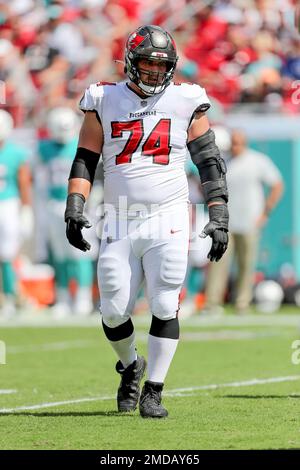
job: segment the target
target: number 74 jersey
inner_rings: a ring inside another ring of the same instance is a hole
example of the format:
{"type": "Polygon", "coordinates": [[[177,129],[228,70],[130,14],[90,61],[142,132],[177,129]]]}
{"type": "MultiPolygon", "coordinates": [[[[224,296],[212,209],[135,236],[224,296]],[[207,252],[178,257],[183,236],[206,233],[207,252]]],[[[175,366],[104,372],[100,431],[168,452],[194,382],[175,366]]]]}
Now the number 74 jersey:
{"type": "Polygon", "coordinates": [[[188,201],[188,186],[184,167],[187,154],[187,132],[194,113],[197,110],[205,112],[211,105],[204,89],[198,85],[186,83],[179,84],[171,83],[162,93],[143,99],[128,86],[129,82],[109,83],[102,82],[90,85],[81,100],[79,106],[82,111],[95,111],[103,127],[104,139],[102,154],[104,169],[104,202],[118,208],[121,196],[127,198],[127,205],[138,204],[150,205],[157,204],[168,206],[188,201]]]}

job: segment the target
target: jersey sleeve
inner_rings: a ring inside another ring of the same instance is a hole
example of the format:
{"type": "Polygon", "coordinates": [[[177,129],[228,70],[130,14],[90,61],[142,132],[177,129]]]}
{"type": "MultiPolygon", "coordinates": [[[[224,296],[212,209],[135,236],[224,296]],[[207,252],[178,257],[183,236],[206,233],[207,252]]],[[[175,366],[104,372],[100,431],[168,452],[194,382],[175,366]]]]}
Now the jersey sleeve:
{"type": "Polygon", "coordinates": [[[83,112],[90,111],[96,111],[100,116],[101,112],[101,107],[103,95],[103,86],[99,84],[91,84],[86,90],[79,103],[79,109],[83,111],[83,112]]]}
{"type": "Polygon", "coordinates": [[[195,88],[194,106],[195,106],[193,113],[196,112],[206,112],[211,106],[211,104],[205,89],[198,85],[193,85],[195,88]]]}
{"type": "Polygon", "coordinates": [[[191,120],[195,112],[205,112],[212,106],[204,88],[197,84],[183,83],[181,85],[181,95],[184,100],[184,111],[187,119],[191,120]]]}

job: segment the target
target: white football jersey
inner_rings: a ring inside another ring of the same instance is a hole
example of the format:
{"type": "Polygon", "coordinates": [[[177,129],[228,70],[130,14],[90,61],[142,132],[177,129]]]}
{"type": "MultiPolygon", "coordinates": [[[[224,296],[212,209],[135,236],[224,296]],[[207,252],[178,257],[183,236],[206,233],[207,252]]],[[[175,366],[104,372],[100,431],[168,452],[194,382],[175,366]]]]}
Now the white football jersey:
{"type": "Polygon", "coordinates": [[[104,142],[102,152],[104,171],[104,202],[119,207],[120,196],[127,197],[127,205],[138,204],[148,205],[157,204],[168,206],[188,201],[188,187],[185,169],[185,162],[187,154],[187,133],[194,111],[200,107],[205,111],[211,106],[205,90],[198,85],[185,83],[179,84],[171,83],[162,93],[146,98],[142,98],[128,87],[128,81],[110,84],[104,83],[93,84],[87,89],[79,104],[81,111],[96,111],[102,124],[104,135],[104,142]]]}

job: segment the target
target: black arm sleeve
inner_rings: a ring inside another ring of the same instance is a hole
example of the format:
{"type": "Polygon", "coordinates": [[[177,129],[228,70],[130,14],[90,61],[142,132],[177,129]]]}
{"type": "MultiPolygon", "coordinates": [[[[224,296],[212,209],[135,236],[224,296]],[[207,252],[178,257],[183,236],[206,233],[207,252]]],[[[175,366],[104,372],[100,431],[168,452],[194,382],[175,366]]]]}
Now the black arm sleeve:
{"type": "Polygon", "coordinates": [[[207,203],[220,198],[227,202],[228,200],[228,193],[225,174],[226,174],[226,165],[220,154],[219,150],[215,142],[215,136],[213,130],[209,129],[206,133],[188,143],[187,146],[193,162],[197,167],[200,177],[203,189],[205,200],[207,203]]]}
{"type": "Polygon", "coordinates": [[[78,147],[71,169],[69,179],[76,178],[82,178],[87,180],[93,183],[96,169],[101,155],[88,149],[82,147],[78,147]]]}

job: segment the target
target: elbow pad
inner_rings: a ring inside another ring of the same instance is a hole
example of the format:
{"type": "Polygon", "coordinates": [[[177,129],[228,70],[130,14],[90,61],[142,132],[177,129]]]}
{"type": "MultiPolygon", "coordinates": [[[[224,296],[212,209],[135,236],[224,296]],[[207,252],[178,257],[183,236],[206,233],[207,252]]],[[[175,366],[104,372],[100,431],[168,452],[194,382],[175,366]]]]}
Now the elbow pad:
{"type": "Polygon", "coordinates": [[[76,178],[82,178],[87,180],[92,183],[93,183],[97,166],[101,155],[88,149],[82,147],[78,147],[71,169],[69,179],[76,178]]]}
{"type": "Polygon", "coordinates": [[[222,197],[227,203],[228,199],[228,193],[225,174],[227,170],[225,162],[221,156],[218,148],[215,142],[215,135],[212,129],[209,129],[206,133],[190,142],[187,145],[189,151],[193,162],[197,167],[200,177],[203,189],[205,200],[207,202],[222,197]]]}

